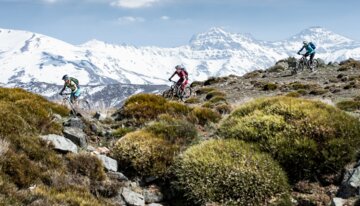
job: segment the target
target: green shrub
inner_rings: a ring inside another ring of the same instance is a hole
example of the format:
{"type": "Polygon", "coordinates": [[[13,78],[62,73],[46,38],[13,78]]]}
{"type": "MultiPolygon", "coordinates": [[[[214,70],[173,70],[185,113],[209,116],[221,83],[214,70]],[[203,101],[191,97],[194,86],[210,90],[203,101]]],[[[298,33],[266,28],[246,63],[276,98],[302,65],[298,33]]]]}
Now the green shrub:
{"type": "Polygon", "coordinates": [[[104,171],[102,162],[95,156],[89,154],[83,153],[79,154],[69,154],[67,157],[69,161],[68,165],[69,171],[73,173],[74,174],[80,174],[89,177],[91,180],[98,181],[104,180],[106,176],[104,171]]]}
{"type": "Polygon", "coordinates": [[[328,90],[324,89],[315,89],[311,91],[308,93],[311,95],[322,95],[328,92],[328,90]]]}
{"type": "Polygon", "coordinates": [[[260,77],[260,76],[263,71],[259,70],[254,70],[256,71],[249,72],[244,75],[243,74],[243,78],[248,79],[256,78],[260,77]]]}
{"type": "Polygon", "coordinates": [[[132,132],[136,130],[134,127],[121,127],[117,129],[111,133],[113,137],[118,138],[122,137],[128,133],[132,132]]]}
{"type": "Polygon", "coordinates": [[[286,96],[291,97],[295,97],[296,98],[302,96],[301,94],[296,91],[292,92],[290,92],[286,94],[286,96]]]}
{"type": "Polygon", "coordinates": [[[222,123],[219,130],[219,135],[228,138],[234,138],[257,143],[262,150],[270,153],[284,168],[293,182],[302,179],[311,179],[322,174],[331,174],[339,170],[354,157],[360,136],[360,125],[356,119],[333,107],[320,102],[306,100],[298,98],[285,97],[262,98],[246,104],[237,109],[225,120],[222,123]],[[329,150],[333,150],[335,140],[344,144],[340,149],[346,148],[346,151],[335,153],[329,153],[329,150]]]}
{"type": "Polygon", "coordinates": [[[215,106],[215,110],[219,113],[223,115],[224,114],[228,114],[230,113],[232,109],[231,106],[225,103],[215,106]]]}
{"type": "Polygon", "coordinates": [[[277,89],[278,88],[277,84],[271,83],[267,83],[263,85],[262,88],[263,91],[272,91],[277,89]]]}
{"type": "Polygon", "coordinates": [[[189,115],[189,119],[191,122],[199,124],[204,126],[206,124],[211,122],[216,123],[221,119],[221,115],[218,113],[208,108],[200,107],[195,107],[189,115]]]}
{"type": "Polygon", "coordinates": [[[227,95],[223,92],[221,92],[219,91],[215,90],[210,92],[206,95],[205,99],[208,100],[209,100],[215,97],[224,97],[227,95]]]}
{"type": "Polygon", "coordinates": [[[173,117],[166,115],[162,115],[164,116],[161,116],[159,121],[154,122],[148,125],[145,130],[156,135],[156,136],[161,137],[170,142],[182,145],[191,143],[197,136],[197,131],[194,125],[187,121],[182,119],[178,119],[172,118],[173,117]]]}
{"type": "Polygon", "coordinates": [[[352,111],[359,110],[360,108],[360,102],[358,101],[349,100],[345,100],[345,101],[338,102],[336,105],[338,108],[342,110],[351,112],[352,111]]]}
{"type": "Polygon", "coordinates": [[[32,183],[33,184],[40,180],[39,179],[41,176],[41,172],[39,167],[24,154],[16,154],[14,151],[10,150],[6,155],[1,165],[2,165],[2,171],[10,177],[12,182],[16,184],[18,187],[23,188],[29,187],[32,183]]]}
{"type": "Polygon", "coordinates": [[[266,70],[271,73],[274,72],[281,72],[285,70],[286,69],[282,66],[280,65],[277,65],[273,66],[266,70]]]}
{"type": "Polygon", "coordinates": [[[201,87],[203,88],[199,88],[198,91],[197,89],[195,93],[198,95],[206,94],[217,89],[210,87],[201,87]]]}
{"type": "Polygon", "coordinates": [[[340,69],[339,67],[338,71],[347,71],[351,69],[360,69],[360,61],[357,61],[351,58],[350,59],[340,62],[340,69]]]}
{"type": "Polygon", "coordinates": [[[210,77],[209,79],[204,82],[204,86],[213,85],[213,84],[225,82],[228,78],[229,77],[210,77]]]}
{"type": "Polygon", "coordinates": [[[284,196],[288,198],[288,193],[289,187],[287,181],[287,177],[278,164],[269,155],[260,152],[256,147],[237,140],[210,140],[191,147],[187,150],[176,163],[175,172],[178,180],[175,185],[181,189],[189,200],[195,203],[204,205],[209,202],[224,205],[267,205],[268,200],[277,196],[284,196]]]}
{"type": "Polygon", "coordinates": [[[195,97],[192,97],[188,99],[184,102],[188,104],[193,104],[200,103],[200,99],[195,97]]]}
{"type": "Polygon", "coordinates": [[[203,86],[205,84],[203,82],[197,81],[193,81],[190,86],[191,88],[199,86],[203,86]]]}
{"type": "Polygon", "coordinates": [[[174,157],[179,151],[179,147],[176,145],[169,142],[162,137],[158,137],[152,133],[144,131],[138,131],[129,133],[122,138],[117,141],[113,149],[114,156],[118,161],[120,167],[124,169],[128,172],[134,175],[135,174],[142,176],[162,176],[166,174],[169,168],[173,162],[174,157]]]}
{"type": "Polygon", "coordinates": [[[128,118],[129,119],[134,119],[138,123],[143,124],[148,121],[156,119],[159,115],[167,113],[175,116],[182,115],[186,116],[190,112],[190,108],[184,104],[177,102],[169,102],[164,98],[160,96],[152,94],[138,94],[132,96],[126,100],[123,107],[118,111],[119,115],[122,119],[128,118]]]}

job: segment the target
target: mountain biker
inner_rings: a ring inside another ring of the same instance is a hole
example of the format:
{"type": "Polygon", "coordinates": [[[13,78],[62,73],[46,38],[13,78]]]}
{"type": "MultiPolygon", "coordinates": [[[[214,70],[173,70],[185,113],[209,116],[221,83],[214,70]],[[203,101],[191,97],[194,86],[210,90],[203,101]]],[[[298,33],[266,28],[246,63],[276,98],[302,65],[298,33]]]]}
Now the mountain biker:
{"type": "MultiPolygon", "coordinates": [[[[304,49],[306,49],[306,53],[303,55],[306,57],[310,55],[310,65],[314,64],[313,63],[313,61],[315,54],[315,48],[312,47],[311,44],[314,45],[311,43],[306,42],[308,41],[303,41],[303,47],[296,53],[300,55],[300,52],[304,49]]],[[[312,67],[311,69],[313,69],[312,67]]]]}
{"type": "Polygon", "coordinates": [[[63,87],[59,94],[62,95],[66,88],[70,88],[71,90],[70,99],[71,103],[75,103],[73,102],[80,96],[81,92],[78,82],[79,81],[75,78],[67,76],[69,75],[64,75],[62,78],[63,81],[65,82],[63,87]]]}
{"type": "Polygon", "coordinates": [[[175,71],[169,79],[170,82],[171,80],[174,76],[176,74],[178,75],[180,79],[178,80],[176,84],[179,85],[181,85],[181,92],[184,91],[185,88],[188,83],[188,74],[184,66],[182,65],[176,65],[175,68],[176,70],[175,71]]]}

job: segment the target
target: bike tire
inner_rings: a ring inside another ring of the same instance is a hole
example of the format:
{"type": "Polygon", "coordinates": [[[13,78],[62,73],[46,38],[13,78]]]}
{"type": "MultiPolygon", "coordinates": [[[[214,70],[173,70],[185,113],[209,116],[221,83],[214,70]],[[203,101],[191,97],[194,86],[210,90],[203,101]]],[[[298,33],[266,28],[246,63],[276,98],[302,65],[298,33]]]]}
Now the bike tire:
{"type": "Polygon", "coordinates": [[[188,86],[186,88],[185,86],[184,92],[183,90],[181,97],[182,95],[182,100],[184,100],[190,98],[192,94],[192,89],[188,86]]]}
{"type": "Polygon", "coordinates": [[[79,109],[85,111],[89,111],[91,108],[90,104],[87,100],[83,99],[82,100],[78,100],[78,105],[79,109]]]}

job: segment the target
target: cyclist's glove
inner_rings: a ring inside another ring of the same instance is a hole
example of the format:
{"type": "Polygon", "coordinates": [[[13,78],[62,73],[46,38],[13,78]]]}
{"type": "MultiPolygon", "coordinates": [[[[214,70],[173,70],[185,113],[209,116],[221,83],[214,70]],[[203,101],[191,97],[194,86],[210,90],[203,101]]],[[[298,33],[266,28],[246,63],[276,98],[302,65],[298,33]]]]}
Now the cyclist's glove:
{"type": "Polygon", "coordinates": [[[300,52],[297,52],[298,55],[300,55],[300,52]]]}
{"type": "Polygon", "coordinates": [[[167,79],[170,81],[171,81],[171,78],[167,79]]]}
{"type": "Polygon", "coordinates": [[[63,95],[62,91],[61,93],[60,91],[59,95],[63,95]]]}

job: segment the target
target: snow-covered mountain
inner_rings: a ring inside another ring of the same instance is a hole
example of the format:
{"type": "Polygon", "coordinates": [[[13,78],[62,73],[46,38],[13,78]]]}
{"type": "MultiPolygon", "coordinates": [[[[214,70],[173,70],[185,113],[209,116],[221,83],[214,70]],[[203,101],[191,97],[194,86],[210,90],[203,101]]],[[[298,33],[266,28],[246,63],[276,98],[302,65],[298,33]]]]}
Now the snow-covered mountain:
{"type": "Polygon", "coordinates": [[[360,60],[360,43],[320,27],[311,27],[283,41],[273,42],[256,40],[250,35],[231,33],[227,32],[220,28],[213,28],[208,31],[193,36],[188,45],[171,48],[147,47],[138,47],[127,45],[114,45],[95,40],[90,41],[81,45],[74,45],[40,34],[24,31],[0,29],[0,63],[1,67],[0,84],[26,87],[34,83],[39,83],[51,85],[58,85],[62,84],[61,78],[64,74],[68,74],[79,79],[82,85],[137,84],[149,85],[154,84],[167,84],[167,80],[174,70],[173,67],[178,64],[184,64],[190,74],[190,80],[204,80],[211,76],[220,76],[232,74],[241,75],[256,69],[264,69],[272,65],[277,61],[290,56],[294,56],[302,44],[302,40],[313,41],[317,46],[317,56],[327,61],[340,61],[351,57],[360,60]]]}

